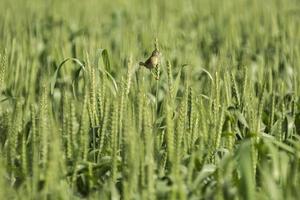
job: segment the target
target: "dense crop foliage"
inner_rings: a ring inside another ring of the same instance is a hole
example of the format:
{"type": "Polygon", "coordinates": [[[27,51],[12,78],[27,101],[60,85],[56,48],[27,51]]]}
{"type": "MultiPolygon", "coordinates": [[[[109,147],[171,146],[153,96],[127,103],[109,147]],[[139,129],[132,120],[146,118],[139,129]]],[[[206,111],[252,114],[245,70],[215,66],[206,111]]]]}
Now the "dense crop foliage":
{"type": "Polygon", "coordinates": [[[1,0],[0,5],[0,199],[161,199],[297,199],[300,195],[300,77],[300,2],[295,0],[234,0],[230,1],[190,0],[149,1],[131,0],[102,1],[90,0],[80,1],[1,0]],[[162,55],[158,71],[160,79],[156,80],[149,70],[137,64],[148,57],[156,45],[162,55]]]}

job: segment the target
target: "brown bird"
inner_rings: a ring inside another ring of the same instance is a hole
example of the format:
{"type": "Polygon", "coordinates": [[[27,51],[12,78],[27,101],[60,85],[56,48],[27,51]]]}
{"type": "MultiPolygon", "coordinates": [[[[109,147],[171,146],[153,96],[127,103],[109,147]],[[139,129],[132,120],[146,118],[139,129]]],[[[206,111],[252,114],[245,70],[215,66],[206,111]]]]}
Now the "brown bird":
{"type": "Polygon", "coordinates": [[[160,53],[157,48],[152,52],[152,53],[150,57],[144,62],[140,62],[139,65],[142,66],[143,66],[150,70],[151,74],[155,77],[156,80],[159,80],[159,71],[158,67],[159,63],[160,53]],[[155,73],[153,73],[152,69],[155,69],[155,73]]]}
{"type": "Polygon", "coordinates": [[[157,50],[154,50],[149,58],[144,62],[140,62],[139,65],[142,66],[143,66],[151,70],[151,69],[156,68],[157,68],[157,67],[159,63],[160,52],[156,49],[157,50]]]}

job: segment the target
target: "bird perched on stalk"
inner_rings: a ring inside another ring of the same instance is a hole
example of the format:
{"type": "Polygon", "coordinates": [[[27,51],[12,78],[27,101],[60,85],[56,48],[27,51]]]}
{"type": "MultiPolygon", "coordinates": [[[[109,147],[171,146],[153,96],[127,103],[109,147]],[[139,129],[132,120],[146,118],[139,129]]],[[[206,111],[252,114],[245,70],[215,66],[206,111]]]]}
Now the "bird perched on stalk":
{"type": "Polygon", "coordinates": [[[150,70],[153,75],[157,80],[159,79],[158,72],[158,67],[159,63],[160,53],[157,48],[152,52],[152,53],[150,57],[144,62],[140,62],[139,65],[142,66],[143,66],[150,70]],[[152,69],[155,69],[157,74],[153,74],[152,69]]]}
{"type": "Polygon", "coordinates": [[[158,65],[160,53],[158,50],[154,50],[149,58],[144,62],[140,62],[139,65],[143,66],[151,70],[152,69],[157,67],[158,65]]]}

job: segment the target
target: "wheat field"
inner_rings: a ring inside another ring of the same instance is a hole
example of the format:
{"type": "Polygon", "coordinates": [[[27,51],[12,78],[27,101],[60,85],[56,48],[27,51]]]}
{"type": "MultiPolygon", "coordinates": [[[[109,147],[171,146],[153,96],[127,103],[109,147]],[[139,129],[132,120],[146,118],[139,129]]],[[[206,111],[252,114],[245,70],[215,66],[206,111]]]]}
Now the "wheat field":
{"type": "Polygon", "coordinates": [[[193,200],[204,199],[217,200],[228,199],[266,200],[297,199],[300,195],[300,80],[300,2],[296,0],[184,0],[126,0],[87,0],[83,1],[69,0],[0,0],[0,199],[104,199],[144,200],[149,199],[193,200]],[[151,71],[138,63],[145,61],[154,49],[158,49],[160,54],[158,67],[151,71]]]}

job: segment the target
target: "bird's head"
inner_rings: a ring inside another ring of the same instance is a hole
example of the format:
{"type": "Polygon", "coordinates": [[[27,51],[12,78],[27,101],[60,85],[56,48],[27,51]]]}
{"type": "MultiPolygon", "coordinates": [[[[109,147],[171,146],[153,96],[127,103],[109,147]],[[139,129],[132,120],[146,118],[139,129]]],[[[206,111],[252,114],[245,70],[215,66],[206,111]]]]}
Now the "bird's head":
{"type": "Polygon", "coordinates": [[[152,56],[160,56],[160,52],[158,50],[154,50],[152,53],[152,56]]]}

